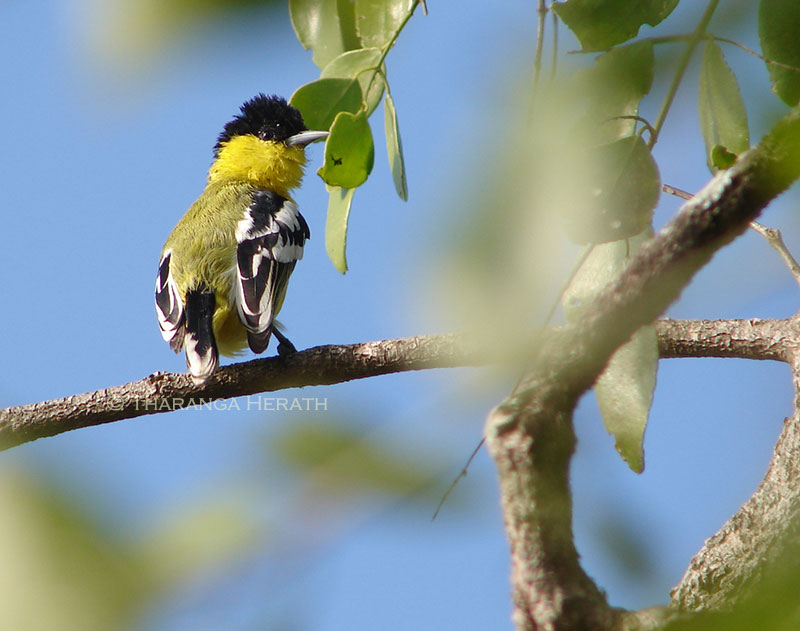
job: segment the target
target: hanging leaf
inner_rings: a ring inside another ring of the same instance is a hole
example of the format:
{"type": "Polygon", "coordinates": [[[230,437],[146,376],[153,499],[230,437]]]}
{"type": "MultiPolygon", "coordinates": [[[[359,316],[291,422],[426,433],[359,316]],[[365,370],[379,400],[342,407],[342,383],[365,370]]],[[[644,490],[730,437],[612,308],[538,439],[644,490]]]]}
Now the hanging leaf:
{"type": "Polygon", "coordinates": [[[735,157],[749,148],[749,136],[747,115],[736,78],[727,64],[719,45],[709,40],[705,46],[700,75],[698,108],[702,133],[706,148],[707,161],[712,171],[729,166],[735,157]]]}
{"type": "Polygon", "coordinates": [[[374,161],[374,144],[366,113],[352,114],[348,112],[340,112],[335,119],[325,146],[325,161],[318,173],[328,185],[351,189],[358,187],[366,180],[373,167],[374,161]]]}
{"type": "Polygon", "coordinates": [[[645,24],[655,26],[667,17],[678,4],[678,0],[567,0],[563,2],[554,2],[553,9],[578,38],[584,51],[602,51],[625,42],[637,35],[641,26],[645,24]]]}
{"type": "Polygon", "coordinates": [[[322,71],[320,78],[344,78],[358,81],[362,92],[366,95],[367,117],[371,114],[379,103],[385,89],[385,82],[381,73],[371,70],[377,67],[382,54],[378,48],[367,48],[346,52],[332,60],[322,71]]]}
{"type": "Polygon", "coordinates": [[[308,129],[329,130],[336,116],[341,112],[348,112],[355,113],[361,108],[362,100],[361,90],[357,81],[347,79],[327,78],[317,80],[304,85],[297,89],[290,99],[290,103],[300,111],[308,129]]]}
{"type": "MultiPolygon", "coordinates": [[[[642,473],[644,466],[643,440],[653,396],[659,357],[656,332],[654,326],[645,326],[638,330],[627,343],[617,349],[596,383],[594,389],[605,428],[614,437],[617,450],[635,473],[642,473]]],[[[593,246],[592,251],[578,271],[563,297],[563,310],[568,321],[574,321],[583,317],[594,299],[609,283],[617,279],[630,258],[653,233],[649,226],[640,234],[628,239],[593,246]]]]}
{"type": "Polygon", "coordinates": [[[347,231],[349,214],[355,189],[345,189],[337,187],[326,186],[329,193],[329,201],[327,213],[325,238],[326,250],[330,259],[338,271],[343,274],[347,272],[346,249],[347,231]]]}
{"type": "Polygon", "coordinates": [[[401,138],[400,136],[396,111],[391,95],[387,92],[384,103],[385,125],[385,133],[388,157],[395,187],[400,198],[407,202],[408,195],[407,182],[401,138]]]}

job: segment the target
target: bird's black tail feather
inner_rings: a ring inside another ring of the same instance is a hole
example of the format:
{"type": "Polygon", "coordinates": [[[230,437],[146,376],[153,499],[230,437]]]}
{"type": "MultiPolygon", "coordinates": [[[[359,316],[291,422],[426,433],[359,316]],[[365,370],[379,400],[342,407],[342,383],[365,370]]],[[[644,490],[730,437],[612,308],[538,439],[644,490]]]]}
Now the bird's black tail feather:
{"type": "Polygon", "coordinates": [[[203,285],[200,288],[187,292],[185,304],[186,323],[185,346],[187,367],[195,383],[201,383],[213,373],[218,366],[219,356],[213,329],[213,317],[216,306],[215,294],[203,285]]]}

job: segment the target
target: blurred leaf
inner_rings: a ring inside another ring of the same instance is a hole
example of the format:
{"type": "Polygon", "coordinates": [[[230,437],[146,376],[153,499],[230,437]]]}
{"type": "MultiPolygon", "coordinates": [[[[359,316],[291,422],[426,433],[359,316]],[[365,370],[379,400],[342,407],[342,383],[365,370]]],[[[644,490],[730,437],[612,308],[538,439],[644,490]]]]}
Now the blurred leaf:
{"type": "Polygon", "coordinates": [[[311,49],[313,53],[313,61],[321,69],[344,52],[363,47],[356,33],[354,6],[352,0],[289,0],[289,9],[292,25],[299,40],[305,49],[311,49]]]}
{"type": "Polygon", "coordinates": [[[388,158],[396,190],[400,198],[407,202],[408,196],[407,181],[401,140],[396,110],[391,95],[387,92],[384,104],[385,134],[388,158]]]}
{"type": "Polygon", "coordinates": [[[437,476],[438,468],[435,464],[424,460],[416,454],[412,461],[399,455],[397,450],[370,440],[361,432],[340,425],[308,423],[290,426],[272,444],[279,457],[290,466],[304,473],[317,487],[321,487],[326,494],[335,493],[348,496],[367,493],[378,493],[394,496],[403,496],[425,490],[437,476]]]}
{"type": "Polygon", "coordinates": [[[355,0],[356,27],[365,47],[382,47],[392,39],[400,27],[403,21],[411,10],[413,5],[413,0],[355,0]]]}
{"type": "Polygon", "coordinates": [[[584,51],[596,51],[605,50],[622,43],[636,36],[641,26],[645,24],[655,26],[667,17],[678,4],[678,0],[567,0],[563,2],[554,2],[553,9],[578,38],[584,51]]]}
{"type": "Polygon", "coordinates": [[[338,78],[326,78],[313,81],[302,86],[295,91],[290,100],[291,105],[300,110],[306,125],[309,129],[324,130],[329,130],[337,114],[342,111],[354,113],[360,109],[362,104],[362,96],[358,81],[338,78]]]}
{"type": "Polygon", "coordinates": [[[136,558],[99,526],[94,519],[58,492],[22,472],[4,466],[0,478],[0,504],[3,508],[3,517],[0,521],[0,592],[2,596],[2,628],[7,629],[29,629],[60,631],[67,627],[89,631],[128,628],[149,594],[146,588],[148,577],[136,558]]]}
{"type": "Polygon", "coordinates": [[[761,0],[759,6],[759,37],[763,53],[768,59],[793,67],[791,69],[767,63],[767,67],[773,86],[773,91],[790,107],[797,105],[800,100],[800,3],[795,0],[761,0]]]}
{"type": "Polygon", "coordinates": [[[608,53],[599,56],[592,67],[576,73],[574,80],[576,91],[575,99],[584,99],[587,112],[582,123],[581,133],[596,138],[596,142],[610,142],[619,138],[633,135],[636,127],[636,120],[615,118],[621,116],[633,116],[638,114],[639,102],[651,90],[654,74],[654,64],[653,43],[644,41],[613,49],[608,53]]]}
{"type": "Polygon", "coordinates": [[[362,112],[355,115],[348,112],[340,112],[335,118],[325,145],[325,161],[318,173],[329,186],[353,189],[361,185],[367,178],[373,167],[374,161],[374,145],[370,127],[366,113],[362,112]]]}
{"type": "Polygon", "coordinates": [[[343,274],[347,272],[348,268],[346,258],[347,229],[350,210],[355,189],[345,189],[337,187],[326,186],[329,193],[329,201],[327,213],[325,238],[326,250],[330,259],[338,271],[343,274]]]}
{"type": "Polygon", "coordinates": [[[749,136],[747,115],[736,78],[725,61],[722,51],[714,41],[708,41],[705,46],[700,75],[698,108],[702,133],[705,143],[709,167],[713,172],[723,164],[730,162],[729,155],[735,156],[749,149],[749,136]]]}
{"type": "Polygon", "coordinates": [[[623,239],[640,233],[651,224],[652,212],[659,200],[661,189],[660,174],[647,146],[639,136],[630,136],[613,142],[590,149],[588,153],[590,163],[594,166],[594,173],[582,175],[581,185],[585,191],[585,206],[574,210],[567,218],[567,231],[571,239],[578,243],[599,243],[623,239]]]}
{"type": "MultiPolygon", "coordinates": [[[[656,333],[654,326],[645,326],[638,330],[629,341],[615,352],[595,385],[595,393],[606,430],[614,436],[617,450],[635,473],[641,473],[644,467],[643,438],[652,402],[659,356],[656,333]]],[[[563,308],[568,322],[580,319],[598,294],[611,282],[618,278],[631,256],[640,249],[642,243],[652,236],[652,230],[648,227],[642,233],[631,238],[595,246],[576,274],[563,296],[563,308]]]]}
{"type": "MultiPolygon", "coordinates": [[[[168,3],[161,0],[138,0],[101,3],[102,10],[96,13],[102,17],[89,22],[94,29],[93,44],[98,50],[94,51],[92,61],[101,63],[122,62],[126,65],[125,70],[135,70],[147,63],[159,63],[163,61],[165,47],[184,43],[186,38],[203,33],[206,26],[213,25],[217,28],[225,20],[256,19],[265,23],[271,23],[278,11],[285,12],[285,3],[281,0],[172,0],[168,3]]],[[[115,73],[121,69],[116,66],[115,73]]]]}
{"type": "Polygon", "coordinates": [[[153,578],[155,590],[161,592],[170,587],[191,578],[204,571],[212,571],[217,566],[227,563],[249,551],[257,541],[255,524],[241,512],[226,502],[205,501],[202,505],[181,512],[151,535],[140,547],[138,551],[153,578]]]}

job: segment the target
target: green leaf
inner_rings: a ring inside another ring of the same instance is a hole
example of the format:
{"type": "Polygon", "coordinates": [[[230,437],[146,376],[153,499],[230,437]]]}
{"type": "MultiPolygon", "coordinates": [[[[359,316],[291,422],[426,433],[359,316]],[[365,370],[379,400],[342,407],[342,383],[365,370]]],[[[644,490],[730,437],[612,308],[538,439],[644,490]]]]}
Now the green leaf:
{"type": "Polygon", "coordinates": [[[297,36],[304,48],[312,50],[314,63],[322,69],[333,59],[346,51],[361,48],[361,43],[356,32],[354,6],[351,0],[289,0],[289,9],[291,22],[297,36]]]}
{"type": "Polygon", "coordinates": [[[726,148],[720,145],[716,145],[711,149],[710,158],[711,166],[720,169],[726,169],[733,165],[737,159],[737,155],[728,151],[726,148]]]}
{"type": "Polygon", "coordinates": [[[407,183],[403,152],[396,111],[391,95],[387,92],[384,103],[385,125],[385,133],[388,158],[396,190],[400,198],[407,202],[408,196],[407,183]]]}
{"type": "Polygon", "coordinates": [[[366,113],[362,112],[355,115],[348,112],[340,112],[335,119],[325,146],[325,161],[318,173],[328,185],[352,189],[361,185],[367,178],[374,164],[374,144],[366,113]]]}
{"type": "MultiPolygon", "coordinates": [[[[595,385],[595,393],[606,430],[615,438],[616,448],[633,471],[641,473],[644,467],[643,440],[654,391],[659,356],[655,327],[645,326],[638,330],[627,343],[617,349],[595,385]]],[[[593,246],[592,251],[578,271],[563,297],[563,307],[567,321],[574,321],[583,317],[595,298],[607,285],[618,277],[632,254],[639,250],[642,244],[652,236],[652,230],[648,226],[642,233],[631,238],[593,246]]]]}
{"type": "Polygon", "coordinates": [[[337,187],[326,186],[329,193],[329,202],[327,212],[325,240],[326,250],[330,259],[338,271],[343,274],[347,272],[346,249],[347,229],[350,210],[355,189],[345,189],[337,187]]]}
{"type": "Polygon", "coordinates": [[[355,12],[357,16],[356,29],[365,47],[382,47],[392,40],[413,7],[413,0],[355,0],[355,12]]]}
{"type": "Polygon", "coordinates": [[[605,50],[629,40],[637,35],[640,27],[646,24],[655,26],[667,17],[678,4],[678,0],[568,0],[564,2],[554,2],[553,9],[578,38],[584,51],[596,51],[605,50]]]}
{"type": "Polygon", "coordinates": [[[759,7],[759,36],[763,54],[768,59],[792,67],[788,68],[767,63],[773,91],[790,107],[797,105],[800,100],[800,3],[795,0],[761,0],[759,7]]]}
{"type": "Polygon", "coordinates": [[[379,103],[385,89],[385,82],[381,73],[371,70],[376,68],[382,53],[378,48],[368,48],[364,49],[349,51],[337,57],[328,64],[322,71],[320,78],[344,78],[358,81],[363,95],[369,88],[369,93],[366,98],[368,116],[372,113],[379,103]]]}
{"type": "Polygon", "coordinates": [[[576,99],[585,100],[587,113],[582,123],[587,128],[585,135],[591,137],[597,142],[610,142],[635,133],[636,121],[629,118],[614,118],[622,116],[634,116],[638,114],[639,102],[651,89],[654,76],[654,61],[653,44],[647,41],[643,41],[617,48],[598,57],[592,67],[575,74],[576,99]]]}
{"type": "Polygon", "coordinates": [[[290,103],[300,111],[308,129],[329,130],[337,114],[344,111],[354,113],[360,109],[362,104],[362,96],[358,81],[338,78],[327,78],[317,80],[304,85],[297,89],[290,99],[290,103]]]}
{"type": "Polygon", "coordinates": [[[412,461],[393,445],[379,442],[365,435],[363,431],[347,427],[340,423],[315,423],[307,421],[292,425],[281,434],[271,440],[271,447],[285,463],[303,473],[303,478],[322,488],[326,497],[334,495],[349,497],[356,495],[379,493],[394,497],[420,493],[426,491],[439,472],[434,460],[426,461],[417,454],[412,461]]]}
{"type": "Polygon", "coordinates": [[[590,163],[594,166],[594,173],[587,174],[580,183],[586,200],[571,214],[567,216],[566,228],[570,238],[577,243],[599,243],[623,239],[640,233],[651,223],[652,213],[660,197],[661,183],[658,168],[647,146],[639,136],[631,136],[593,148],[589,152],[590,163]]]}
{"type": "Polygon", "coordinates": [[[705,142],[708,167],[713,171],[720,167],[712,154],[717,150],[717,159],[723,158],[727,154],[737,155],[749,149],[749,136],[747,115],[736,78],[725,61],[722,51],[718,45],[712,41],[708,41],[705,47],[700,75],[698,108],[702,134],[705,142]]]}

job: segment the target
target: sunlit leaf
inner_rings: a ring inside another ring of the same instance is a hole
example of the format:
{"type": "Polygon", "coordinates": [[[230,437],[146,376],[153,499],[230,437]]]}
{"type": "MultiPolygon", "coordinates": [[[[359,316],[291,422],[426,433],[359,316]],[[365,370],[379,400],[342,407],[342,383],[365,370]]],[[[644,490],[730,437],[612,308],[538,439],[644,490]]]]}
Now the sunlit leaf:
{"type": "Polygon", "coordinates": [[[365,47],[382,47],[394,37],[413,5],[413,0],[355,0],[356,25],[357,31],[365,47]]]}
{"type": "MultiPolygon", "coordinates": [[[[653,396],[659,357],[656,333],[654,326],[645,326],[638,330],[627,343],[617,349],[595,385],[595,393],[606,430],[614,436],[617,449],[633,471],[640,473],[644,467],[643,440],[653,396]]],[[[595,297],[611,282],[617,278],[629,259],[653,233],[649,227],[639,235],[619,241],[595,245],[563,296],[563,307],[567,319],[572,321],[583,317],[595,297]]]]}
{"type": "Polygon", "coordinates": [[[599,243],[618,240],[638,234],[650,225],[653,211],[660,196],[661,186],[658,168],[647,146],[639,136],[631,136],[590,149],[588,154],[593,173],[586,174],[579,184],[585,193],[584,203],[567,215],[567,231],[571,239],[578,243],[599,243]]]}
{"type": "Polygon", "coordinates": [[[768,59],[792,67],[788,68],[767,62],[767,68],[773,84],[773,90],[788,106],[796,106],[800,100],[800,3],[795,0],[760,0],[758,17],[760,43],[764,54],[768,59]]]}
{"type": "Polygon", "coordinates": [[[391,95],[387,92],[384,103],[385,133],[388,157],[395,187],[397,192],[401,199],[407,200],[408,196],[407,182],[402,145],[399,129],[396,110],[391,95]]]}
{"type": "Polygon", "coordinates": [[[699,84],[699,113],[701,129],[705,143],[708,163],[712,171],[730,162],[729,155],[736,156],[749,148],[749,136],[747,115],[736,78],[725,61],[722,51],[716,43],[709,41],[705,46],[699,84]]]}
{"type": "Polygon", "coordinates": [[[356,188],[366,180],[374,165],[374,145],[370,127],[366,113],[352,114],[348,112],[340,112],[335,118],[325,145],[325,161],[318,173],[328,185],[343,188],[356,188]]]}
{"type": "Polygon", "coordinates": [[[380,72],[373,72],[381,58],[381,51],[376,48],[369,48],[359,50],[349,51],[332,60],[322,71],[320,78],[337,78],[358,79],[363,94],[367,94],[367,115],[371,114],[379,103],[385,89],[385,82],[380,72]]]}
{"type": "Polygon", "coordinates": [[[553,9],[578,38],[584,51],[596,51],[605,50],[622,43],[636,36],[644,24],[655,26],[667,17],[678,4],[678,0],[567,0],[563,2],[554,2],[553,9]]]}
{"type": "Polygon", "coordinates": [[[289,8],[291,21],[296,34],[303,47],[312,50],[314,63],[322,70],[329,62],[346,51],[361,48],[361,43],[356,33],[354,6],[351,0],[289,0],[289,8]]]}
{"type": "Polygon", "coordinates": [[[362,96],[358,81],[338,78],[327,78],[314,81],[304,85],[297,89],[290,99],[290,103],[300,111],[308,129],[329,130],[337,114],[342,111],[354,113],[360,109],[362,101],[362,96]]]}
{"type": "Polygon", "coordinates": [[[346,247],[348,222],[350,210],[355,189],[345,189],[337,187],[326,186],[329,193],[329,201],[327,213],[325,238],[326,250],[330,259],[338,271],[343,274],[347,272],[346,247]]]}

